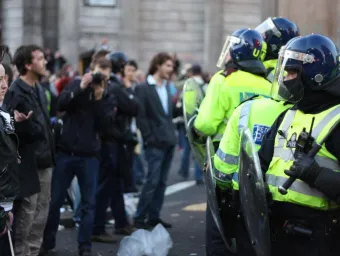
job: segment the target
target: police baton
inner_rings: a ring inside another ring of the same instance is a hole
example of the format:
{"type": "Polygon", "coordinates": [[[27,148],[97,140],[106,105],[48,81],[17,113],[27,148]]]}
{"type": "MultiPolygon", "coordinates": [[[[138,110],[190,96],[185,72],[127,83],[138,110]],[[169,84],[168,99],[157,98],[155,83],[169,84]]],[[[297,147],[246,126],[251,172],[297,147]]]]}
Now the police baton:
{"type": "MultiPolygon", "coordinates": [[[[310,151],[308,152],[307,156],[314,158],[317,154],[323,145],[330,135],[338,125],[340,123],[340,119],[336,121],[330,129],[328,133],[326,135],[320,142],[321,143],[314,142],[312,147],[310,151]]],[[[278,187],[278,191],[283,195],[285,195],[289,192],[287,191],[295,181],[297,179],[293,177],[289,177],[289,179],[285,181],[285,183],[281,186],[278,187]]]]}

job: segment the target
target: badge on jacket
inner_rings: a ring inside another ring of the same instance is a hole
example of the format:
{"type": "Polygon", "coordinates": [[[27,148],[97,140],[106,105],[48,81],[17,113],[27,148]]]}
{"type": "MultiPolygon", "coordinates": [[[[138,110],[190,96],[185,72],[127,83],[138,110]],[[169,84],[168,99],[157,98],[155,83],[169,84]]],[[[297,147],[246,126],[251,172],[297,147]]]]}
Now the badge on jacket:
{"type": "Polygon", "coordinates": [[[253,130],[253,136],[255,144],[260,145],[261,145],[262,142],[265,134],[270,130],[270,127],[262,125],[255,124],[253,130]]]}

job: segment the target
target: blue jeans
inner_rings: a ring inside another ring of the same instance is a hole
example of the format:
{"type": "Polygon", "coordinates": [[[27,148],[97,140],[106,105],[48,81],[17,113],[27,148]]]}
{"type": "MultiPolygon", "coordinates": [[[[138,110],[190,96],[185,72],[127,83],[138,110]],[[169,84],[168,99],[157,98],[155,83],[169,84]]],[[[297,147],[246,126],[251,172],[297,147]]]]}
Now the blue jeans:
{"type": "MultiPolygon", "coordinates": [[[[189,176],[190,161],[191,155],[191,150],[189,142],[186,136],[186,132],[184,127],[179,128],[179,135],[183,150],[182,153],[180,171],[179,169],[179,174],[185,178],[188,178],[189,176]]],[[[194,161],[194,171],[195,169],[194,176],[196,181],[204,179],[203,178],[203,172],[196,161],[194,161]]]]}
{"type": "Polygon", "coordinates": [[[160,212],[163,204],[165,191],[166,187],[166,183],[171,165],[172,160],[174,152],[174,147],[169,147],[166,149],[160,149],[152,147],[147,147],[145,151],[145,155],[148,166],[148,171],[145,184],[143,186],[141,193],[139,202],[137,208],[135,219],[140,220],[144,220],[147,216],[149,220],[158,220],[160,216],[160,212]]]}
{"type": "Polygon", "coordinates": [[[133,154],[133,166],[134,180],[136,184],[142,184],[145,176],[144,167],[142,157],[142,155],[133,154]]]}
{"type": "Polygon", "coordinates": [[[44,233],[43,243],[42,247],[47,250],[50,250],[54,248],[56,243],[56,235],[58,228],[60,217],[60,209],[66,197],[68,189],[75,175],[77,177],[81,194],[81,217],[78,235],[78,248],[92,248],[91,239],[93,222],[94,218],[95,204],[95,196],[96,192],[99,163],[98,159],[94,157],[83,157],[73,156],[63,153],[58,153],[56,157],[56,167],[52,177],[51,200],[48,218],[44,233]]]}
{"type": "Polygon", "coordinates": [[[105,232],[106,211],[110,201],[111,210],[115,221],[115,228],[117,229],[124,228],[128,224],[125,209],[124,199],[123,195],[124,189],[123,185],[125,180],[121,176],[117,166],[117,144],[113,143],[103,143],[101,153],[101,161],[100,166],[98,187],[96,195],[96,205],[95,218],[93,228],[93,235],[99,235],[105,232]]]}
{"type": "Polygon", "coordinates": [[[185,140],[187,140],[186,133],[186,129],[185,129],[184,125],[180,125],[178,129],[178,144],[180,148],[184,148],[185,140]]]}
{"type": "Polygon", "coordinates": [[[186,132],[184,127],[181,127],[179,130],[179,135],[181,143],[182,150],[181,163],[180,167],[179,174],[185,178],[188,178],[189,174],[191,151],[190,145],[188,140],[185,134],[186,132]]]}
{"type": "Polygon", "coordinates": [[[80,204],[81,200],[80,190],[78,182],[78,180],[74,180],[72,183],[71,188],[73,192],[74,196],[73,214],[73,216],[72,218],[74,222],[79,223],[81,218],[81,208],[80,204]]]}

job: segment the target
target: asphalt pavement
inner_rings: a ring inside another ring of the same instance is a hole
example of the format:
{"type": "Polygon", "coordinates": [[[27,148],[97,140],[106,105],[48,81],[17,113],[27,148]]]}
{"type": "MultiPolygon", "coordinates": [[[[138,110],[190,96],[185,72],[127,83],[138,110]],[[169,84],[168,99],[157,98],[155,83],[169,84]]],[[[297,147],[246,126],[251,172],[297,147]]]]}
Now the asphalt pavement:
{"type": "MultiPolygon", "coordinates": [[[[180,156],[179,151],[176,151],[168,181],[168,187],[166,192],[166,196],[161,216],[164,220],[173,224],[172,228],[167,230],[169,233],[173,243],[172,247],[168,255],[171,256],[205,256],[205,214],[206,204],[205,189],[204,185],[196,185],[192,178],[185,181],[177,175],[180,163],[180,156]]],[[[57,241],[57,245],[54,251],[50,252],[50,256],[65,256],[78,255],[77,246],[77,228],[67,228],[58,232],[57,241]]],[[[115,236],[119,241],[117,244],[111,244],[93,243],[93,254],[99,256],[116,255],[120,245],[120,241],[123,236],[115,236]]],[[[63,221],[67,220],[71,215],[67,213],[63,215],[63,221]]],[[[113,226],[108,226],[106,231],[113,233],[113,226]]],[[[190,169],[191,175],[193,178],[193,168],[190,169]]]]}

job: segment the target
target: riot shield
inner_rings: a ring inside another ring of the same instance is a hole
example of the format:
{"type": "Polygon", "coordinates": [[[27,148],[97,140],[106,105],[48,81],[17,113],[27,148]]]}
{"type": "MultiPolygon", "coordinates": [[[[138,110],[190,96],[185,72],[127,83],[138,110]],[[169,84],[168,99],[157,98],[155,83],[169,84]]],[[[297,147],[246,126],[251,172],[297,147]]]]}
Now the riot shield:
{"type": "Polygon", "coordinates": [[[202,170],[204,166],[205,154],[205,143],[197,140],[197,137],[192,134],[195,118],[197,116],[199,107],[203,99],[203,91],[194,79],[190,78],[185,83],[183,89],[183,113],[186,131],[187,131],[187,135],[191,149],[195,159],[201,168],[202,170]]]}
{"type": "Polygon", "coordinates": [[[249,238],[252,245],[257,256],[270,256],[270,233],[268,211],[264,181],[259,159],[252,136],[252,134],[248,128],[242,131],[241,138],[239,168],[239,188],[241,208],[249,238]]]}
{"type": "Polygon", "coordinates": [[[214,178],[214,172],[213,157],[215,154],[214,146],[211,137],[208,137],[206,144],[207,157],[206,166],[204,170],[205,178],[205,183],[207,198],[208,205],[211,211],[212,215],[221,235],[226,246],[229,251],[234,252],[231,240],[230,239],[226,239],[225,235],[222,221],[220,213],[220,209],[216,193],[216,181],[214,178]]]}
{"type": "Polygon", "coordinates": [[[197,115],[199,107],[204,97],[203,92],[200,86],[194,79],[190,78],[186,80],[186,81],[183,88],[183,114],[186,127],[188,127],[188,124],[191,119],[196,115],[197,115]]]}

